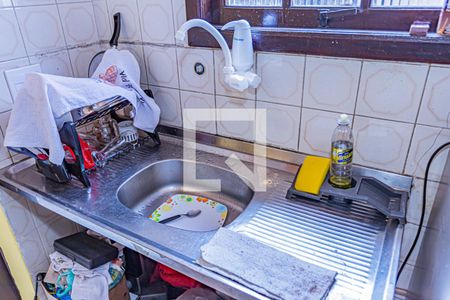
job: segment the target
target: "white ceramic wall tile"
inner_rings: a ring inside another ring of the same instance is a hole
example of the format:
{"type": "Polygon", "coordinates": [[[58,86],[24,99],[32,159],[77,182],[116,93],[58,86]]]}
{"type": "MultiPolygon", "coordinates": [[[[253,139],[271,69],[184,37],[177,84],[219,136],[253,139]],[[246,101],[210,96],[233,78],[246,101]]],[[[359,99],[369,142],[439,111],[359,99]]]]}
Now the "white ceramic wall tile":
{"type": "MultiPolygon", "coordinates": [[[[181,105],[182,109],[211,109],[211,112],[206,114],[206,117],[213,121],[204,121],[196,123],[197,129],[199,131],[207,132],[212,134],[216,134],[215,109],[215,99],[214,95],[195,93],[193,92],[181,91],[181,105]]],[[[193,120],[188,120],[191,122],[193,120]]],[[[185,123],[183,120],[183,124],[185,123]]]]}
{"type": "MultiPolygon", "coordinates": [[[[414,183],[408,203],[407,212],[407,222],[418,225],[420,221],[420,217],[422,208],[423,194],[423,190],[424,180],[415,178],[414,183]]],[[[435,201],[439,185],[439,183],[431,181],[428,181],[427,186],[427,191],[426,206],[423,226],[427,226],[431,210],[435,201]]]]}
{"type": "Polygon", "coordinates": [[[94,0],[93,3],[93,7],[97,29],[98,35],[100,40],[108,41],[110,40],[112,35],[112,31],[110,21],[111,18],[112,20],[112,15],[109,14],[106,0],[94,0]]]}
{"type": "Polygon", "coordinates": [[[53,241],[59,238],[63,237],[68,236],[77,232],[78,232],[78,228],[77,228],[76,224],[62,217],[59,216],[46,224],[38,227],[37,228],[43,244],[43,246],[47,254],[48,255],[54,251],[53,246],[53,241]]]}
{"type": "Polygon", "coordinates": [[[12,220],[11,224],[10,224],[16,237],[20,240],[35,229],[31,213],[26,199],[18,195],[16,195],[13,201],[10,201],[3,206],[5,212],[9,220],[12,220]]]}
{"type": "Polygon", "coordinates": [[[13,6],[12,5],[12,1],[10,0],[0,0],[0,8],[9,7],[13,6]]]}
{"type": "Polygon", "coordinates": [[[100,51],[100,45],[94,45],[89,47],[83,48],[76,48],[69,50],[69,54],[74,74],[75,77],[86,78],[88,77],[88,72],[89,64],[93,56],[100,51]]]}
{"type": "Polygon", "coordinates": [[[15,7],[16,6],[25,6],[40,5],[55,4],[55,0],[12,0],[15,7]]]}
{"type": "Polygon", "coordinates": [[[57,3],[69,3],[84,2],[93,2],[93,0],[56,0],[57,3]]]}
{"type": "Polygon", "coordinates": [[[131,52],[134,56],[138,62],[140,69],[140,82],[146,84],[147,84],[147,80],[146,67],[145,63],[143,46],[141,45],[122,44],[118,46],[118,49],[123,50],[127,50],[131,52]]]}
{"type": "Polygon", "coordinates": [[[450,128],[450,68],[431,66],[428,78],[418,118],[418,123],[428,125],[450,128]]]}
{"type": "MultiPolygon", "coordinates": [[[[432,154],[440,145],[450,140],[450,130],[443,129],[421,125],[417,125],[415,129],[409,153],[405,170],[407,174],[423,178],[425,174],[426,165],[432,154]]],[[[444,151],[436,157],[430,169],[429,179],[439,181],[441,178],[447,155],[448,155],[448,151],[444,151]]]]}
{"type": "Polygon", "coordinates": [[[185,21],[186,23],[186,5],[185,0],[172,0],[173,9],[174,21],[175,28],[174,29],[175,33],[181,26],[185,21]]]}
{"type": "MultiPolygon", "coordinates": [[[[121,26],[121,30],[120,41],[141,41],[141,35],[139,19],[139,14],[137,5],[137,1],[123,0],[108,0],[108,5],[109,13],[111,16],[120,11],[122,20],[121,26]]],[[[113,28],[113,21],[111,17],[110,20],[111,28],[113,28]]]]}
{"type": "Polygon", "coordinates": [[[354,123],[353,130],[355,138],[354,155],[354,163],[362,165],[372,167],[399,173],[402,173],[405,163],[408,149],[411,139],[414,125],[384,120],[356,116],[354,123]]]}
{"type": "Polygon", "coordinates": [[[337,120],[340,114],[331,112],[302,108],[300,134],[299,151],[308,154],[312,154],[322,156],[329,157],[331,146],[331,140],[333,132],[337,125],[337,120]]]}
{"type": "Polygon", "coordinates": [[[383,62],[365,61],[363,65],[357,103],[356,114],[387,119],[414,123],[416,119],[429,67],[425,64],[412,64],[388,62],[383,62]]]}
{"type": "MultiPolygon", "coordinates": [[[[243,140],[253,141],[255,136],[255,126],[254,122],[238,121],[221,121],[222,115],[219,110],[217,113],[217,130],[218,134],[223,136],[232,137],[243,140]]],[[[216,96],[216,107],[219,109],[238,109],[240,113],[245,113],[250,117],[255,114],[255,101],[234,98],[221,96],[216,96]]]]}
{"type": "Polygon", "coordinates": [[[37,228],[38,227],[48,224],[52,221],[58,217],[58,215],[38,204],[36,204],[32,202],[28,202],[33,219],[37,228]]]}
{"type": "MultiPolygon", "coordinates": [[[[33,225],[32,231],[24,236],[16,236],[18,239],[20,249],[26,265],[30,274],[34,275],[38,271],[46,265],[48,268],[48,256],[44,248],[37,232],[37,231],[33,225]]],[[[45,269],[40,271],[45,273],[45,269]]]]}
{"type": "MultiPolygon", "coordinates": [[[[267,120],[266,136],[267,144],[272,145],[286,149],[297,150],[299,137],[300,119],[301,108],[297,107],[283,105],[265,102],[257,101],[256,106],[257,109],[266,109],[266,122],[267,120]]],[[[261,130],[261,128],[257,128],[257,130],[261,130]]]]}
{"type": "Polygon", "coordinates": [[[224,58],[222,50],[214,50],[214,55],[215,77],[215,90],[216,94],[226,96],[230,96],[230,97],[247,99],[251,100],[255,100],[256,94],[256,89],[248,89],[242,92],[237,91],[230,88],[224,81],[223,66],[224,68],[224,58]]]}
{"type": "Polygon", "coordinates": [[[305,57],[298,55],[279,55],[264,53],[257,53],[257,72],[262,81],[257,90],[257,99],[274,103],[285,104],[297,106],[301,106],[304,72],[305,57]]]}
{"type": "Polygon", "coordinates": [[[183,90],[213,94],[214,92],[214,73],[213,50],[190,48],[177,48],[177,52],[179,67],[180,88],[183,90]],[[195,72],[195,63],[199,63],[204,66],[205,70],[203,74],[199,75],[195,72]]]}
{"type": "Polygon", "coordinates": [[[399,288],[407,290],[409,286],[409,283],[411,279],[412,275],[415,270],[416,269],[412,266],[408,264],[406,264],[404,269],[396,285],[397,288],[399,288]]]}
{"type": "Polygon", "coordinates": [[[160,123],[164,125],[182,127],[182,118],[180,98],[180,94],[179,90],[175,89],[171,89],[162,87],[151,86],[154,95],[154,99],[160,108],[161,112],[160,123]]]}
{"type": "Polygon", "coordinates": [[[0,112],[4,112],[9,110],[12,108],[13,100],[12,96],[11,96],[4,72],[6,70],[14,69],[25,66],[29,65],[28,59],[21,59],[0,63],[0,112]]]}
{"type": "Polygon", "coordinates": [[[18,58],[22,57],[26,57],[27,53],[26,54],[25,48],[16,18],[13,8],[6,8],[4,9],[0,9],[0,27],[2,31],[0,35],[0,61],[4,61],[18,58]]]}
{"type": "Polygon", "coordinates": [[[67,50],[65,50],[60,52],[38,56],[30,57],[31,64],[40,64],[43,73],[45,73],[63,76],[72,77],[73,73],[72,68],[67,50]]]}
{"type": "Polygon", "coordinates": [[[172,10],[172,5],[171,1],[163,0],[138,0],[140,21],[143,41],[146,42],[162,44],[175,44],[174,33],[174,22],[172,10]]]}
{"type": "Polygon", "coordinates": [[[63,30],[61,25],[58,11],[56,5],[49,5],[47,6],[34,6],[15,8],[16,12],[28,55],[33,55],[50,50],[55,50],[64,48],[66,45],[65,43],[63,30]]]}
{"type": "Polygon", "coordinates": [[[73,46],[93,43],[98,42],[99,38],[96,25],[94,12],[92,2],[83,2],[81,3],[68,3],[59,5],[59,10],[66,41],[68,46],[73,46]]]}
{"type": "Polygon", "coordinates": [[[146,46],[144,46],[145,59],[147,70],[148,83],[152,85],[175,88],[179,88],[178,71],[178,67],[177,60],[176,51],[174,47],[146,46]]]}
{"type": "MultiPolygon", "coordinates": [[[[418,225],[407,223],[404,230],[401,249],[400,260],[403,262],[412,244],[418,229],[418,225]]],[[[417,258],[420,251],[420,247],[422,243],[424,236],[430,234],[430,230],[423,227],[417,243],[415,248],[412,253],[408,261],[408,264],[415,266],[417,262],[417,258]]]]}
{"type": "Polygon", "coordinates": [[[310,108],[327,110],[350,114],[353,114],[355,107],[356,99],[361,68],[361,61],[355,60],[331,58],[316,57],[306,56],[305,77],[303,100],[303,106],[310,108]]]}

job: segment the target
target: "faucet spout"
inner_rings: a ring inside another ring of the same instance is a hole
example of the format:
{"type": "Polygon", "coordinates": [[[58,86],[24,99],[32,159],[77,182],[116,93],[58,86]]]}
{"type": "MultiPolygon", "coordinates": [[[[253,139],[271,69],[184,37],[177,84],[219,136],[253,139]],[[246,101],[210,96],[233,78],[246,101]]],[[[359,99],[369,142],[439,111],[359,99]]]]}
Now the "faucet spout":
{"type": "Polygon", "coordinates": [[[191,19],[183,24],[177,32],[175,36],[176,40],[180,42],[184,41],[186,34],[188,30],[194,27],[199,27],[204,29],[210,33],[218,42],[223,52],[225,58],[225,62],[224,73],[227,74],[233,73],[235,70],[232,64],[232,59],[231,52],[224,38],[216,28],[209,23],[201,19],[191,19]]]}

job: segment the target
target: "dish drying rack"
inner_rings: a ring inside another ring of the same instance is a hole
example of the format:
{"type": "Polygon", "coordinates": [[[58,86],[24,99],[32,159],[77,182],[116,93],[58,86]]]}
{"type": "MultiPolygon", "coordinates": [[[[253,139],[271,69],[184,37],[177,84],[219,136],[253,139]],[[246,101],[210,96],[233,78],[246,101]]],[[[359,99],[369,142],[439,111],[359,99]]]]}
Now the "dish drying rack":
{"type": "MultiPolygon", "coordinates": [[[[407,201],[409,197],[409,193],[405,191],[394,189],[383,182],[373,177],[364,175],[358,168],[354,168],[351,187],[347,189],[340,189],[333,186],[329,181],[330,176],[328,173],[321,187],[318,195],[315,195],[296,190],[295,185],[295,179],[287,193],[286,198],[291,200],[302,199],[321,201],[330,205],[338,204],[342,206],[351,205],[353,201],[362,202],[367,204],[382,214],[388,219],[397,220],[401,224],[406,224],[406,209],[407,201]]],[[[299,175],[300,167],[295,178],[299,175]]]]}
{"type": "MultiPolygon", "coordinates": [[[[73,121],[65,122],[59,132],[61,143],[66,145],[73,150],[74,158],[73,163],[66,160],[60,165],[53,164],[47,158],[46,160],[36,159],[36,165],[39,171],[46,177],[58,183],[67,183],[71,181],[73,175],[87,188],[91,186],[90,180],[87,175],[92,171],[85,168],[83,155],[78,133],[76,129],[81,126],[92,122],[108,115],[117,121],[123,121],[115,112],[131,104],[128,100],[122,97],[117,97],[99,102],[93,105],[80,108],[71,111],[73,121]]],[[[156,129],[154,133],[146,132],[147,137],[139,139],[136,145],[127,144],[121,147],[119,152],[112,156],[111,159],[120,156],[149,141],[152,140],[157,147],[161,144],[160,138],[156,129]]],[[[144,90],[148,96],[153,97],[151,90],[144,90]]],[[[9,150],[17,152],[14,148],[9,150]]]]}

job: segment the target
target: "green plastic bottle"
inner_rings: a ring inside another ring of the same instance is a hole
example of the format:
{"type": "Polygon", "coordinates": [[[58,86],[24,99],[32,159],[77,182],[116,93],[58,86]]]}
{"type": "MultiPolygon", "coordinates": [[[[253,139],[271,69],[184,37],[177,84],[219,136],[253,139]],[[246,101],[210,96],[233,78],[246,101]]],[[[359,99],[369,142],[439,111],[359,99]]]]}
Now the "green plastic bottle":
{"type": "Polygon", "coordinates": [[[335,187],[345,189],[351,187],[352,183],[352,171],[353,149],[353,136],[350,124],[349,115],[341,114],[338,120],[338,125],[334,131],[332,138],[331,147],[330,183],[335,187]]]}

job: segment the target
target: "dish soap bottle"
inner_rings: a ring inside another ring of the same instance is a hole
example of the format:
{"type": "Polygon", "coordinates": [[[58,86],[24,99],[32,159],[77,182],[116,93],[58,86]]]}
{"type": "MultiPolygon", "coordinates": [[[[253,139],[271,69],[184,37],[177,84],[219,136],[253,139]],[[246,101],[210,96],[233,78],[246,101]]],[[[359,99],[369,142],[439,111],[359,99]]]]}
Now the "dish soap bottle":
{"type": "Polygon", "coordinates": [[[331,144],[331,157],[330,178],[330,182],[334,187],[346,189],[351,187],[352,183],[352,170],[353,148],[353,136],[350,124],[350,120],[348,115],[342,114],[338,120],[338,125],[334,131],[331,144]]]}

